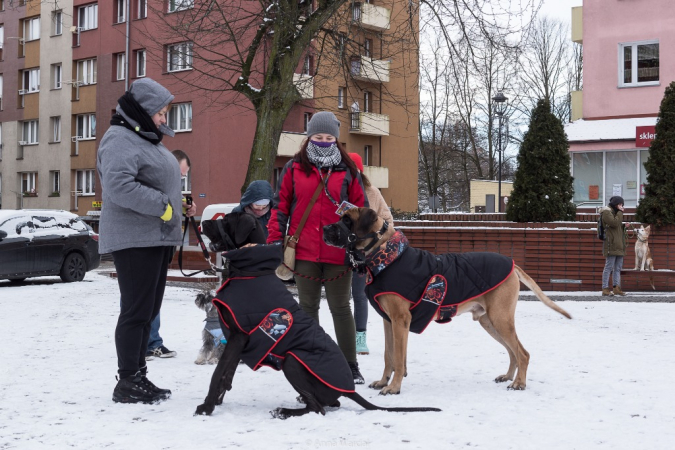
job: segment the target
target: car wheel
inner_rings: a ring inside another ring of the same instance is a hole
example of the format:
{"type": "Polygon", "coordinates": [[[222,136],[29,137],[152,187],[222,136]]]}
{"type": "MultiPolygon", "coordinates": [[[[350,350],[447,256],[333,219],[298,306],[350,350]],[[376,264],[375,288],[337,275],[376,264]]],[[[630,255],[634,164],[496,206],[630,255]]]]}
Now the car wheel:
{"type": "Polygon", "coordinates": [[[65,259],[60,274],[60,278],[65,282],[69,282],[82,281],[86,273],[86,263],[84,257],[78,253],[70,253],[65,259]]]}

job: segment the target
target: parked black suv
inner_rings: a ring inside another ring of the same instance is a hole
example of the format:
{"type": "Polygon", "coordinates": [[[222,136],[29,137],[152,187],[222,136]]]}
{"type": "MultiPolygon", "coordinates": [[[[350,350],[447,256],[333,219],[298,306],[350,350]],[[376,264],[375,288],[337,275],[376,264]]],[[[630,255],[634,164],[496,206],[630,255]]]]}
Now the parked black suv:
{"type": "Polygon", "coordinates": [[[75,214],[60,210],[37,210],[0,210],[0,279],[7,279],[15,281],[21,281],[29,277],[59,275],[64,282],[82,281],[86,272],[97,268],[100,263],[100,256],[98,252],[98,235],[75,214]]]}

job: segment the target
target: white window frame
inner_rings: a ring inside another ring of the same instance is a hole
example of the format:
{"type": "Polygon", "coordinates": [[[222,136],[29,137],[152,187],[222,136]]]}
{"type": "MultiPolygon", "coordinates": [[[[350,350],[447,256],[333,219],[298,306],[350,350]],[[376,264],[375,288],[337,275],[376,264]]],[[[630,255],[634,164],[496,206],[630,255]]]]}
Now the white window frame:
{"type": "Polygon", "coordinates": [[[52,89],[61,89],[62,87],[62,66],[61,62],[56,64],[51,64],[52,70],[52,89]]]}
{"type": "Polygon", "coordinates": [[[96,138],[96,117],[94,113],[87,113],[85,114],[76,115],[76,136],[79,141],[88,140],[92,140],[96,138]]]}
{"type": "Polygon", "coordinates": [[[51,193],[60,193],[60,171],[50,171],[50,181],[51,193]]]}
{"type": "Polygon", "coordinates": [[[26,94],[31,93],[35,93],[39,92],[40,88],[40,68],[23,69],[21,78],[22,82],[22,89],[26,94]]]}
{"type": "Polygon", "coordinates": [[[28,120],[21,122],[21,140],[27,144],[25,145],[37,145],[39,142],[39,120],[28,120]]]}
{"type": "Polygon", "coordinates": [[[116,11],[117,13],[115,18],[116,22],[115,23],[117,24],[126,22],[126,0],[116,0],[116,11]]]}
{"type": "Polygon", "coordinates": [[[146,76],[146,49],[136,50],[136,77],[141,78],[146,76]]]}
{"type": "Polygon", "coordinates": [[[79,31],[85,31],[98,28],[98,3],[86,5],[78,8],[78,25],[79,31]]]}
{"type": "Polygon", "coordinates": [[[138,0],[137,17],[137,19],[143,19],[147,18],[147,0],[138,0]]]}
{"type": "Polygon", "coordinates": [[[36,172],[21,172],[21,185],[22,193],[37,193],[37,189],[38,173],[36,172]]]}
{"type": "Polygon", "coordinates": [[[81,82],[82,85],[96,84],[97,74],[97,61],[95,57],[90,59],[81,60],[77,61],[77,81],[81,82]]]}
{"type": "Polygon", "coordinates": [[[194,7],[194,0],[168,0],[167,5],[167,12],[171,13],[174,12],[186,10],[194,7]]]}
{"type": "Polygon", "coordinates": [[[185,177],[181,177],[181,192],[184,194],[190,194],[191,192],[191,174],[189,171],[188,173],[185,177]]]}
{"type": "Polygon", "coordinates": [[[4,24],[0,25],[0,50],[3,48],[4,44],[4,24]]]}
{"type": "Polygon", "coordinates": [[[119,80],[124,80],[125,78],[125,69],[126,57],[125,53],[118,53],[116,56],[116,78],[119,82],[119,80]]]}
{"type": "Polygon", "coordinates": [[[179,103],[173,104],[167,115],[167,125],[175,132],[185,132],[192,131],[192,103],[188,102],[189,103],[179,103]]]}
{"type": "Polygon", "coordinates": [[[312,115],[312,113],[310,112],[305,112],[303,115],[303,129],[306,133],[307,132],[308,124],[311,119],[312,115]]]}
{"type": "Polygon", "coordinates": [[[310,55],[306,55],[303,62],[303,65],[301,74],[304,75],[311,76],[312,62],[312,56],[310,55]]]}
{"type": "Polygon", "coordinates": [[[95,169],[86,169],[84,170],[76,170],[76,179],[75,183],[77,192],[78,190],[78,195],[84,196],[88,196],[95,195],[95,169]]]}
{"type": "Polygon", "coordinates": [[[365,145],[364,148],[364,154],[363,161],[362,161],[364,166],[369,166],[371,165],[372,153],[372,145],[365,145]]]}
{"type": "Polygon", "coordinates": [[[620,43],[618,50],[618,87],[627,87],[650,86],[660,85],[661,71],[661,52],[659,40],[648,40],[620,43]],[[649,45],[652,44],[659,44],[659,81],[637,82],[638,70],[637,66],[638,62],[637,56],[638,54],[637,47],[640,45],[649,45]],[[632,47],[632,66],[631,68],[632,80],[629,84],[624,82],[624,48],[632,47]]]}
{"type": "Polygon", "coordinates": [[[187,70],[192,70],[192,63],[193,59],[192,48],[192,42],[187,41],[170,45],[167,46],[167,72],[175,72],[187,70]]]}
{"type": "Polygon", "coordinates": [[[36,17],[28,18],[23,20],[24,30],[24,42],[32,41],[40,39],[40,17],[38,16],[36,17]]]}
{"type": "Polygon", "coordinates": [[[50,118],[52,133],[51,138],[52,138],[51,142],[56,143],[61,142],[61,116],[53,116],[50,118]]]}
{"type": "Polygon", "coordinates": [[[63,15],[61,10],[52,11],[52,36],[62,35],[63,31],[63,15]]]}
{"type": "Polygon", "coordinates": [[[346,98],[346,88],[344,87],[338,87],[338,91],[337,106],[340,109],[344,109],[346,104],[345,100],[346,98]]]}

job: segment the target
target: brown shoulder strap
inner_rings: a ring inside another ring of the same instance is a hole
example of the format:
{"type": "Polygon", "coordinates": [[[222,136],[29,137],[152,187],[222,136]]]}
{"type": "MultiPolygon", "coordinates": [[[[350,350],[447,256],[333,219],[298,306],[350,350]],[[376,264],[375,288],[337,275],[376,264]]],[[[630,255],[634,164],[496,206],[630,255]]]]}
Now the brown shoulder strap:
{"type": "Polygon", "coordinates": [[[288,244],[291,248],[295,248],[302,230],[308,218],[309,214],[319,195],[324,185],[323,179],[321,179],[307,207],[304,212],[300,222],[293,236],[289,240],[288,244]]]}

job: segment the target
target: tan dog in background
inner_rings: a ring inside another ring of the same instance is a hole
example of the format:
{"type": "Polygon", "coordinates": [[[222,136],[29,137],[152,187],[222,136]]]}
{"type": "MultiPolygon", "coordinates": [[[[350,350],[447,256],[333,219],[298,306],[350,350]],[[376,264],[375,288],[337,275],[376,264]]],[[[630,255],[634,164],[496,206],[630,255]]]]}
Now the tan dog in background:
{"type": "MultiPolygon", "coordinates": [[[[645,269],[650,271],[654,270],[653,260],[651,254],[648,241],[650,233],[650,224],[645,228],[643,224],[639,229],[636,230],[636,235],[637,239],[635,245],[635,266],[634,270],[644,271],[645,269]]],[[[655,289],[653,277],[651,274],[649,278],[652,289],[655,289]]]]}
{"type": "MultiPolygon", "coordinates": [[[[521,282],[535,293],[536,297],[544,304],[567,318],[571,315],[547,297],[534,280],[516,265],[510,275],[496,288],[458,306],[457,315],[468,313],[498,342],[505,347],[509,356],[509,366],[506,373],[495,378],[495,382],[513,381],[507,389],[523,390],[526,386],[526,375],[530,356],[519,340],[515,328],[515,312],[519,296],[521,282]]],[[[385,368],[381,379],[370,384],[372,389],[381,389],[380,394],[399,394],[403,378],[407,373],[407,347],[411,321],[411,303],[394,292],[378,296],[378,302],[391,321],[384,320],[385,344],[385,368]]],[[[383,220],[367,208],[353,208],[345,212],[340,221],[357,237],[370,233],[375,234],[383,228],[383,220]]],[[[346,242],[355,242],[344,234],[337,223],[324,227],[324,241],[330,245],[346,249],[346,242]]],[[[386,244],[387,240],[395,233],[394,227],[390,227],[382,234],[374,248],[367,254],[386,244]]],[[[364,249],[374,238],[359,239],[356,249],[364,249]]],[[[377,277],[388,277],[391,271],[383,271],[377,277]]]]}

